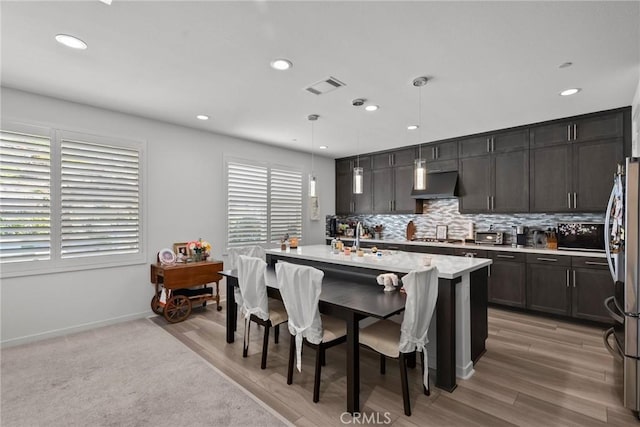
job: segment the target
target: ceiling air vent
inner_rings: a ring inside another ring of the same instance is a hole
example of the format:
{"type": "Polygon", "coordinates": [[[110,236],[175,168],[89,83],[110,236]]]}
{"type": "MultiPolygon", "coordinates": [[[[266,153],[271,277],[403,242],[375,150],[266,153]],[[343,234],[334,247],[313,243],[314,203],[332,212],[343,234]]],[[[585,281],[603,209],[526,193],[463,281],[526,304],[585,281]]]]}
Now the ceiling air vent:
{"type": "Polygon", "coordinates": [[[341,82],[337,79],[333,77],[329,77],[325,79],[315,83],[305,88],[305,90],[315,95],[319,95],[327,93],[343,86],[345,86],[345,84],[341,82]]]}

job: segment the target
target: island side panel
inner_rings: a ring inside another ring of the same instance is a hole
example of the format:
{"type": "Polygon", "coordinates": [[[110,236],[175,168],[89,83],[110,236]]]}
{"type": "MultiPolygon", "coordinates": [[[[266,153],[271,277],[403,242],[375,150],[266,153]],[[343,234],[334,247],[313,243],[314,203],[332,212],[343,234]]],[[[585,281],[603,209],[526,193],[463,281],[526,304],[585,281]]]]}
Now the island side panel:
{"type": "Polygon", "coordinates": [[[485,343],[488,336],[488,266],[470,273],[470,304],[471,326],[471,360],[475,364],[486,351],[485,343]]]}
{"type": "Polygon", "coordinates": [[[436,386],[451,393],[456,387],[456,292],[455,293],[456,283],[462,279],[458,278],[452,280],[439,278],[438,281],[438,299],[436,307],[437,325],[437,357],[436,380],[436,386]]]}

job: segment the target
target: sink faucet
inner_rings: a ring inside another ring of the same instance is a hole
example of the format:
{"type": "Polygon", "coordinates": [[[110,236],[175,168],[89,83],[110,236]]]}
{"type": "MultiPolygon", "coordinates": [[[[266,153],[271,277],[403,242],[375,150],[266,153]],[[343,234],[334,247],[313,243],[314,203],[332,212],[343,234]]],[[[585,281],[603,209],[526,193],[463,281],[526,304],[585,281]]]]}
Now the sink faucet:
{"type": "Polygon", "coordinates": [[[359,250],[360,248],[360,235],[362,230],[362,226],[361,222],[358,222],[356,227],[355,234],[355,244],[356,250],[359,250]]]}

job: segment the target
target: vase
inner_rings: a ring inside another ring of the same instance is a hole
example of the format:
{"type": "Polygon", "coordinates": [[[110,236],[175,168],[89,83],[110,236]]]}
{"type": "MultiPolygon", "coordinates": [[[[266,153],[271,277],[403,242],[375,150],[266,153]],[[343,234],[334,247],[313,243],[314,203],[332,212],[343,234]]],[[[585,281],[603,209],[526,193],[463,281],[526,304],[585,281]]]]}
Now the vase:
{"type": "Polygon", "coordinates": [[[194,252],[193,256],[192,257],[194,262],[198,262],[203,260],[203,253],[201,252],[194,252]]]}

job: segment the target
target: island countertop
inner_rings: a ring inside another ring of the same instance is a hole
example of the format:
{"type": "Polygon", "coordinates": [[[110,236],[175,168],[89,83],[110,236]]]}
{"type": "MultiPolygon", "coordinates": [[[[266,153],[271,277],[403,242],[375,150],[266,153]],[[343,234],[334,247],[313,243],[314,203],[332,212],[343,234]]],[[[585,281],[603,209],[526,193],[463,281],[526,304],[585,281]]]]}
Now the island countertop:
{"type": "Polygon", "coordinates": [[[383,255],[379,256],[368,251],[360,258],[352,251],[351,255],[333,254],[329,245],[309,245],[287,250],[275,249],[266,249],[267,254],[347,266],[367,268],[387,272],[406,273],[424,267],[425,258],[431,258],[431,264],[438,268],[439,278],[448,279],[454,279],[492,264],[492,260],[488,259],[408,252],[383,250],[383,255]]]}

